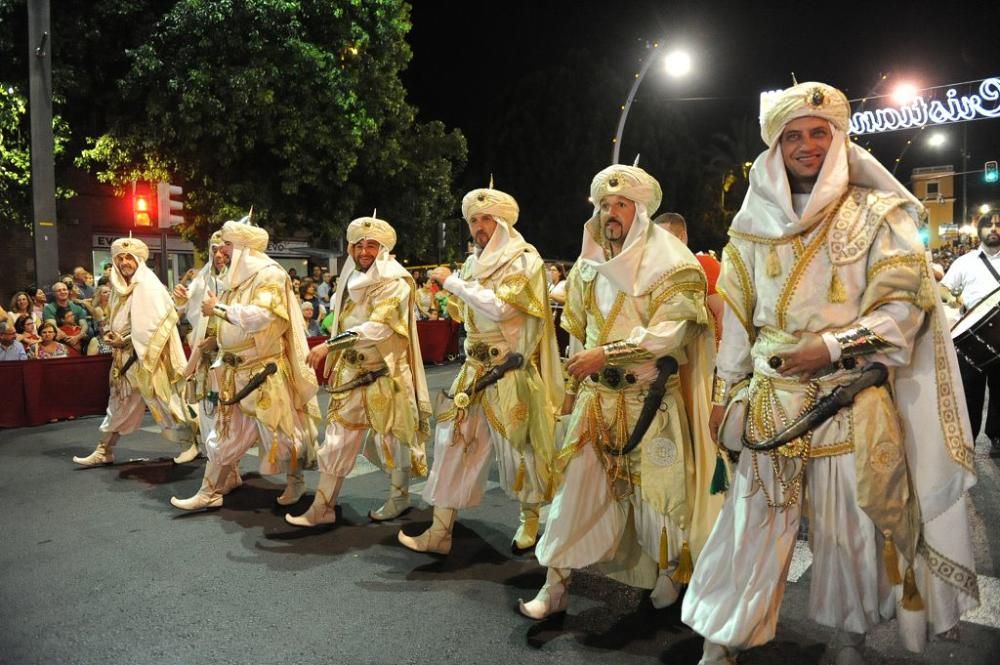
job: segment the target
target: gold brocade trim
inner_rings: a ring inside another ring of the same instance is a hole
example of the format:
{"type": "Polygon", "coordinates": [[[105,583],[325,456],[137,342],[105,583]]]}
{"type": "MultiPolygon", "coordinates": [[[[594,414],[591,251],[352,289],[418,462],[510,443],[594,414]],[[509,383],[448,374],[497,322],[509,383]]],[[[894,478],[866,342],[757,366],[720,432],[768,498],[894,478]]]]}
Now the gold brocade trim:
{"type": "Polygon", "coordinates": [[[517,273],[504,278],[497,288],[496,293],[498,298],[528,315],[539,318],[544,317],[547,309],[531,290],[529,277],[522,273],[517,273]]]}
{"type": "Polygon", "coordinates": [[[562,317],[559,325],[572,336],[583,342],[586,340],[586,332],[583,323],[575,316],[573,308],[564,308],[562,317]]]}
{"type": "Polygon", "coordinates": [[[276,284],[268,283],[264,283],[254,288],[251,299],[250,304],[255,305],[272,312],[276,316],[286,321],[290,319],[284,301],[284,290],[276,284]]]}
{"type": "Polygon", "coordinates": [[[892,302],[902,302],[912,304],[919,307],[919,299],[916,293],[910,292],[902,292],[897,295],[887,296],[880,298],[869,305],[861,314],[862,317],[877,309],[882,305],[892,302]]]}
{"type": "MultiPolygon", "coordinates": [[[[153,371],[163,351],[169,342],[171,334],[176,328],[179,316],[175,308],[169,308],[161,320],[158,324],[147,345],[147,357],[142,359],[142,366],[148,371],[153,371]]],[[[167,367],[171,367],[168,362],[167,367]]]]}
{"type": "Polygon", "coordinates": [[[717,284],[716,289],[728,303],[746,330],[751,343],[755,340],[756,334],[752,324],[753,311],[756,299],[754,286],[739,249],[730,242],[723,250],[723,259],[734,269],[737,280],[743,293],[743,307],[738,307],[734,299],[722,288],[717,284]]]}
{"type": "Polygon", "coordinates": [[[786,244],[792,241],[792,237],[770,238],[763,236],[742,232],[730,229],[728,233],[729,237],[736,239],[749,241],[754,243],[772,246],[776,246],[786,244]]]}
{"type": "Polygon", "coordinates": [[[702,296],[703,301],[706,293],[706,289],[704,283],[694,282],[683,282],[667,288],[653,299],[650,300],[648,314],[648,318],[652,319],[659,306],[668,301],[676,295],[680,293],[690,293],[702,296]]]}
{"type": "Polygon", "coordinates": [[[625,292],[619,292],[606,318],[602,317],[596,302],[596,295],[594,296],[593,305],[593,310],[596,314],[596,318],[601,322],[601,327],[596,345],[603,345],[607,340],[613,328],[616,319],[625,303],[625,292]]]}
{"type": "Polygon", "coordinates": [[[925,260],[923,256],[915,254],[902,255],[892,256],[878,261],[869,268],[867,274],[867,282],[872,282],[878,274],[887,270],[895,269],[901,267],[915,268],[919,271],[922,270],[925,260]]]}
{"type": "Polygon", "coordinates": [[[959,402],[955,393],[944,336],[939,316],[932,315],[933,326],[935,365],[939,418],[948,451],[953,460],[971,473],[975,473],[973,450],[965,444],[960,410],[966,406],[959,402]]]}
{"type": "Polygon", "coordinates": [[[955,588],[979,601],[980,597],[977,576],[974,571],[952,560],[930,546],[921,538],[917,551],[925,560],[932,574],[955,588]]]}
{"type": "Polygon", "coordinates": [[[837,456],[850,453],[854,451],[854,444],[852,438],[836,444],[816,447],[812,447],[809,455],[812,459],[837,456]]]}
{"type": "Polygon", "coordinates": [[[822,224],[816,235],[802,251],[799,256],[799,249],[800,245],[795,248],[797,259],[780,293],[776,307],[777,328],[785,329],[787,324],[787,308],[798,287],[804,276],[806,270],[820,248],[825,244],[830,220],[828,219],[820,224],[822,224]]]}
{"type": "Polygon", "coordinates": [[[704,274],[701,264],[697,262],[693,264],[683,264],[676,266],[670,270],[660,275],[639,297],[649,296],[656,290],[664,284],[672,279],[678,273],[688,270],[692,270],[704,274]]]}
{"type": "Polygon", "coordinates": [[[390,297],[375,304],[369,317],[370,321],[386,325],[396,333],[408,339],[409,335],[409,331],[405,321],[399,316],[399,307],[402,301],[399,297],[390,297]]]}

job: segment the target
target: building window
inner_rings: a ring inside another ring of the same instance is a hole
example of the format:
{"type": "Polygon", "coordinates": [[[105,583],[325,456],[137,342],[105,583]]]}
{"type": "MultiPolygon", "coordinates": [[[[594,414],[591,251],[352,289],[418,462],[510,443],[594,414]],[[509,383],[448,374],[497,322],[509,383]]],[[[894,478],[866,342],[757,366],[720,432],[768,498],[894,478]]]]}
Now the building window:
{"type": "Polygon", "coordinates": [[[928,181],[926,187],[926,198],[937,197],[939,194],[939,183],[935,181],[928,181]]]}

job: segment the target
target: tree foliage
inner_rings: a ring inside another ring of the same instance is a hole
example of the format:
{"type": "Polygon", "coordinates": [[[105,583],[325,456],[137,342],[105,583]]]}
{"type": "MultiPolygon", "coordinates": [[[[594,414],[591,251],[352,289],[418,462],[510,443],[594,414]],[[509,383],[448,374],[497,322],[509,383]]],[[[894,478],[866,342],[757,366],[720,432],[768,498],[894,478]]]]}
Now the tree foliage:
{"type": "Polygon", "coordinates": [[[185,233],[205,238],[211,227],[254,206],[256,220],[281,235],[301,228],[312,232],[316,243],[333,243],[351,219],[378,207],[391,222],[413,233],[414,244],[399,248],[413,257],[428,248],[436,220],[457,208],[451,181],[464,164],[467,149],[462,134],[435,122],[418,124],[399,76],[412,55],[405,39],[410,27],[409,6],[401,0],[99,0],[53,7],[56,83],[73,103],[76,120],[91,139],[77,162],[120,189],[132,179],[167,180],[183,185],[186,194],[185,233]],[[59,40],[74,22],[72,46],[59,40]]]}

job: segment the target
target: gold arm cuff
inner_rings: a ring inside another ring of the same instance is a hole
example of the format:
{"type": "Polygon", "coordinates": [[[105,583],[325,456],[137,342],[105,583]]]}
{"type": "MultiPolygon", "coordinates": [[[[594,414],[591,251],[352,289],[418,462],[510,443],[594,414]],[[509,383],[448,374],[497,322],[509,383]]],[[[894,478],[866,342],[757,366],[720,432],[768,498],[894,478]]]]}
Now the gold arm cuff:
{"type": "Polygon", "coordinates": [[[711,400],[713,406],[726,406],[734,394],[744,386],[750,379],[745,378],[734,381],[728,381],[716,375],[713,377],[713,384],[711,400]]]}
{"type": "Polygon", "coordinates": [[[896,349],[897,347],[863,325],[850,328],[834,332],[833,335],[840,347],[842,358],[851,358],[883,351],[896,349]]]}
{"type": "Polygon", "coordinates": [[[621,340],[617,340],[603,345],[608,365],[615,366],[620,366],[645,361],[653,358],[652,354],[634,343],[621,340]]]}
{"type": "Polygon", "coordinates": [[[358,333],[347,331],[339,334],[329,339],[326,343],[331,351],[337,351],[352,348],[358,339],[358,333]]]}
{"type": "Polygon", "coordinates": [[[223,320],[228,322],[227,313],[227,307],[221,304],[216,304],[213,308],[213,315],[223,320]]]}

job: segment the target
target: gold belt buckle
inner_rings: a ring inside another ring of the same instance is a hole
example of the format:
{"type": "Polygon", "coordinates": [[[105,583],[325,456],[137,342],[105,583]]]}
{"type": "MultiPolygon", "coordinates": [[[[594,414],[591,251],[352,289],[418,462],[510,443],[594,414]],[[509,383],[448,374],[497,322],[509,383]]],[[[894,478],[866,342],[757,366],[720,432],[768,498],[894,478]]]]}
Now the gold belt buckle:
{"type": "Polygon", "coordinates": [[[613,389],[623,388],[636,383],[637,377],[632,373],[618,367],[610,366],[602,369],[599,373],[595,373],[590,376],[591,380],[613,389]]]}
{"type": "Polygon", "coordinates": [[[469,346],[468,355],[478,361],[484,363],[488,361],[489,357],[489,345],[483,342],[475,342],[469,346]]]}
{"type": "Polygon", "coordinates": [[[354,349],[348,349],[343,352],[343,356],[345,360],[349,363],[354,364],[358,364],[364,362],[365,358],[364,354],[354,349]]]}

